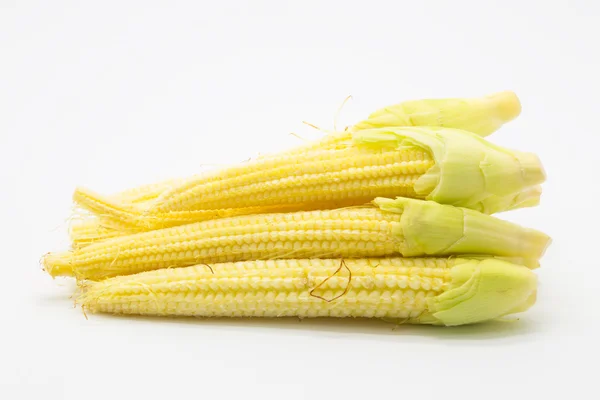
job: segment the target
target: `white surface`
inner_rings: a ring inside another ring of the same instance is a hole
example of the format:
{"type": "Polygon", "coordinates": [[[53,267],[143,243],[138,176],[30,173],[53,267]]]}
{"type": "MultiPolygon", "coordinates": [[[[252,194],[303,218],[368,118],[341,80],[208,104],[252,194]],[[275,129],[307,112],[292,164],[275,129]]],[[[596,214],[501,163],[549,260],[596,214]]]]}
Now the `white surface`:
{"type": "Polygon", "coordinates": [[[474,398],[497,399],[542,398],[553,394],[585,399],[592,398],[598,359],[599,309],[598,213],[599,79],[599,7],[596,1],[466,2],[321,2],[227,2],[64,2],[1,1],[0,6],[0,172],[2,180],[2,323],[0,347],[0,399],[18,399],[42,395],[44,399],[199,398],[315,399],[320,398],[474,398]],[[50,280],[37,263],[43,253],[68,247],[66,232],[72,190],[78,183],[105,193],[237,161],[300,143],[290,132],[312,139],[320,134],[301,124],[302,119],[331,130],[334,113],[347,94],[355,97],[344,108],[339,125],[348,125],[381,106],[417,97],[476,96],[507,89],[515,90],[523,101],[523,115],[491,138],[498,144],[539,153],[549,175],[540,207],[506,214],[506,218],[547,231],[555,239],[539,271],[540,285],[538,304],[518,322],[449,329],[403,326],[394,331],[385,322],[331,321],[212,321],[133,319],[93,316],[87,321],[68,298],[73,289],[68,281],[50,280]]]}

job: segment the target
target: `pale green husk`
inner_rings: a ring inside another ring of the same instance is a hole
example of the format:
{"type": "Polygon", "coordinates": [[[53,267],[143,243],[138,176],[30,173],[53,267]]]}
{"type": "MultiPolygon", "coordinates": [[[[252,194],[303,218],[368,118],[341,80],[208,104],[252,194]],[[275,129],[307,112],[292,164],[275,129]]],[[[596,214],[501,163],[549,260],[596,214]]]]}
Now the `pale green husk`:
{"type": "Polygon", "coordinates": [[[376,198],[373,203],[385,211],[402,214],[400,223],[393,228],[395,236],[401,239],[400,252],[403,256],[473,254],[489,255],[529,260],[528,264],[533,263],[533,267],[537,266],[537,262],[543,255],[551,240],[546,234],[469,209],[440,204],[436,202],[398,197],[398,199],[376,198]]]}
{"type": "Polygon", "coordinates": [[[457,261],[457,265],[451,269],[452,282],[449,290],[428,300],[428,312],[421,317],[419,322],[450,326],[468,324],[492,320],[506,315],[525,311],[534,304],[536,299],[537,279],[534,273],[526,267],[495,259],[474,260],[464,259],[457,261]]]}
{"type": "Polygon", "coordinates": [[[504,124],[516,118],[521,113],[521,104],[516,94],[510,91],[505,91],[478,98],[461,98],[427,99],[407,101],[380,109],[370,114],[368,118],[358,123],[352,128],[356,131],[366,129],[386,127],[426,126],[437,126],[460,129],[475,133],[481,136],[486,136],[497,130],[504,124]]]}
{"type": "Polygon", "coordinates": [[[528,191],[545,180],[545,173],[539,159],[533,154],[509,150],[492,144],[472,133],[454,129],[430,127],[415,127],[411,128],[385,128],[366,130],[353,133],[353,140],[358,145],[374,147],[391,147],[397,149],[411,147],[428,151],[435,160],[435,165],[416,181],[414,189],[418,196],[440,203],[475,209],[487,213],[502,211],[514,208],[517,203],[528,205],[532,200],[522,198],[522,193],[528,191]]]}

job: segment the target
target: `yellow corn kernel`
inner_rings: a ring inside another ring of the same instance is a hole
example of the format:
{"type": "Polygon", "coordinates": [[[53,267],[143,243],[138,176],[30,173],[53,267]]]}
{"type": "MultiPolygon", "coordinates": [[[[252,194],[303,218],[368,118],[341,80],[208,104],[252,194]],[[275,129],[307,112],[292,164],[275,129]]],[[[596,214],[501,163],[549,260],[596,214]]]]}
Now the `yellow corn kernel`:
{"type": "Polygon", "coordinates": [[[498,260],[377,258],[350,260],[328,259],[309,259],[254,261],[195,266],[177,269],[164,269],[127,276],[121,276],[90,284],[78,301],[84,309],[93,312],[163,316],[243,317],[357,317],[398,318],[404,322],[443,325],[459,325],[484,321],[529,308],[535,300],[536,276],[525,267],[498,260]]]}
{"type": "Polygon", "coordinates": [[[52,276],[73,275],[81,279],[98,279],[169,267],[183,267],[201,263],[227,262],[260,259],[319,257],[334,257],[355,258],[397,255],[411,256],[465,254],[478,254],[522,258],[534,267],[551,240],[546,235],[472,210],[442,205],[429,201],[401,198],[395,200],[379,198],[374,201],[378,207],[365,207],[320,211],[248,215],[208,221],[114,238],[70,252],[47,254],[44,259],[45,268],[52,276]]]}
{"type": "Polygon", "coordinates": [[[196,264],[256,259],[331,256],[351,257],[380,256],[396,253],[396,240],[392,237],[390,224],[400,220],[401,215],[372,208],[357,208],[359,209],[268,214],[258,214],[206,221],[110,239],[72,252],[47,254],[44,259],[45,268],[52,275],[74,275],[81,279],[101,279],[112,276],[131,274],[147,270],[171,267],[182,267],[196,264]]]}

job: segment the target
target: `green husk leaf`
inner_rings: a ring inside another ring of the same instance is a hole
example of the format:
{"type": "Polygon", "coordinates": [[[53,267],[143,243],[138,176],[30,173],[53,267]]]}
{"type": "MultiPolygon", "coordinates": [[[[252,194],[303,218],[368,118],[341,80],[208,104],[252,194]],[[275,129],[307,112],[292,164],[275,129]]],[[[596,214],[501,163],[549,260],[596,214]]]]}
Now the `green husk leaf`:
{"type": "Polygon", "coordinates": [[[520,102],[516,94],[510,91],[506,91],[478,98],[462,98],[428,99],[407,101],[380,109],[371,114],[367,119],[358,123],[353,127],[354,131],[386,127],[437,126],[461,129],[475,133],[481,136],[486,136],[497,130],[504,124],[516,118],[521,112],[520,102]]]}
{"type": "Polygon", "coordinates": [[[440,204],[436,202],[399,197],[395,199],[377,198],[372,202],[385,211],[402,214],[400,222],[394,229],[394,234],[401,239],[400,251],[403,256],[468,254],[480,254],[538,260],[542,257],[551,240],[548,236],[539,231],[527,228],[469,209],[440,204]]]}
{"type": "Polygon", "coordinates": [[[532,205],[531,198],[523,199],[522,194],[545,180],[545,173],[539,159],[533,154],[509,150],[492,144],[472,133],[454,129],[430,127],[416,128],[385,128],[360,131],[353,134],[353,141],[360,146],[368,146],[377,148],[390,147],[398,149],[408,146],[417,147],[429,152],[435,160],[435,165],[419,178],[413,186],[417,196],[440,203],[480,210],[484,212],[496,212],[514,208],[519,204],[532,205]]]}
{"type": "Polygon", "coordinates": [[[453,267],[451,271],[452,281],[449,290],[428,300],[429,313],[420,321],[449,326],[468,324],[486,321],[502,317],[509,314],[525,311],[535,303],[537,280],[535,274],[525,267],[496,259],[487,259],[483,260],[463,260],[453,267]]]}

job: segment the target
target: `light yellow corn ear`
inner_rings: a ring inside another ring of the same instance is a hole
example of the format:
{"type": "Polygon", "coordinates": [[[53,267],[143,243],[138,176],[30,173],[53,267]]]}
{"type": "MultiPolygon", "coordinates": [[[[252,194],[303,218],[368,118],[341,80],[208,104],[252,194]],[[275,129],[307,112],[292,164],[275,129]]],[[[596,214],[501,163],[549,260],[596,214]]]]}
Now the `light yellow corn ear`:
{"type": "MultiPolygon", "coordinates": [[[[515,195],[545,181],[545,172],[537,156],[533,154],[509,150],[492,144],[469,132],[453,129],[426,127],[428,128],[386,128],[361,131],[352,135],[353,145],[359,150],[359,154],[397,153],[406,154],[402,159],[433,162],[422,162],[427,168],[400,168],[391,173],[416,175],[416,179],[409,181],[410,190],[405,197],[427,198],[441,203],[479,209],[484,201],[498,201],[502,199],[514,199],[515,195]]],[[[163,212],[184,209],[184,203],[193,209],[195,203],[202,204],[202,198],[194,197],[200,187],[192,180],[160,196],[154,209],[163,212]]],[[[263,201],[261,197],[252,205],[260,206],[263,201]]],[[[388,189],[383,197],[391,197],[392,190],[388,189]]],[[[343,193],[342,198],[352,197],[352,193],[343,193]]],[[[348,171],[347,178],[352,179],[352,172],[348,171]]],[[[322,200],[327,200],[328,195],[324,192],[322,200]]],[[[394,190],[400,191],[400,186],[394,190]]],[[[325,180],[324,185],[330,184],[325,180]]],[[[377,174],[375,169],[373,175],[377,174]]]]}
{"type": "Polygon", "coordinates": [[[325,151],[312,148],[296,153],[269,157],[191,178],[163,193],[154,201],[141,206],[116,203],[82,188],[76,190],[74,200],[83,207],[101,215],[108,215],[132,226],[148,230],[212,218],[250,213],[334,208],[364,204],[376,197],[396,197],[423,198],[437,202],[486,211],[501,211],[532,203],[522,199],[522,194],[545,180],[545,173],[538,158],[532,154],[508,150],[491,144],[473,133],[453,129],[428,127],[424,128],[382,128],[342,134],[343,139],[332,145],[331,138],[326,139],[328,146],[325,151]]]}
{"type": "Polygon", "coordinates": [[[255,261],[195,266],[177,269],[165,269],[126,276],[121,276],[88,285],[83,295],[77,301],[85,311],[160,316],[231,317],[359,317],[396,318],[406,323],[444,325],[458,325],[482,322],[527,309],[534,303],[537,283],[535,275],[525,267],[493,259],[475,260],[459,258],[449,259],[420,259],[378,258],[351,260],[327,259],[310,259],[255,261]]]}
{"type": "MultiPolygon", "coordinates": [[[[378,110],[371,114],[369,118],[356,124],[353,129],[357,130],[386,127],[411,126],[437,126],[461,129],[485,136],[496,130],[503,124],[517,117],[521,110],[520,101],[514,92],[505,91],[478,98],[464,98],[430,99],[408,101],[378,110]]],[[[169,188],[181,183],[182,179],[170,179],[155,183],[148,184],[123,191],[110,197],[121,203],[138,203],[153,200],[169,188]]],[[[337,143],[340,135],[330,135],[318,146],[322,149],[337,143]]],[[[305,149],[301,146],[297,149],[305,149]]]]}
{"type": "Polygon", "coordinates": [[[184,267],[199,263],[227,262],[258,259],[319,257],[356,258],[397,255],[410,256],[468,254],[490,255],[499,257],[518,258],[531,267],[536,267],[550,241],[547,235],[472,210],[442,205],[434,202],[403,198],[395,199],[377,198],[374,202],[378,207],[349,208],[338,210],[254,215],[228,218],[135,234],[107,240],[72,252],[48,254],[44,259],[45,268],[52,276],[73,275],[81,279],[102,279],[109,277],[168,267],[184,267]]]}
{"type": "Polygon", "coordinates": [[[431,99],[408,101],[381,109],[371,114],[369,118],[356,124],[353,128],[356,131],[365,129],[395,127],[420,126],[435,126],[460,129],[472,132],[482,136],[486,136],[496,131],[504,124],[516,118],[521,113],[521,104],[515,93],[510,91],[506,91],[478,98],[463,98],[431,99]]]}

